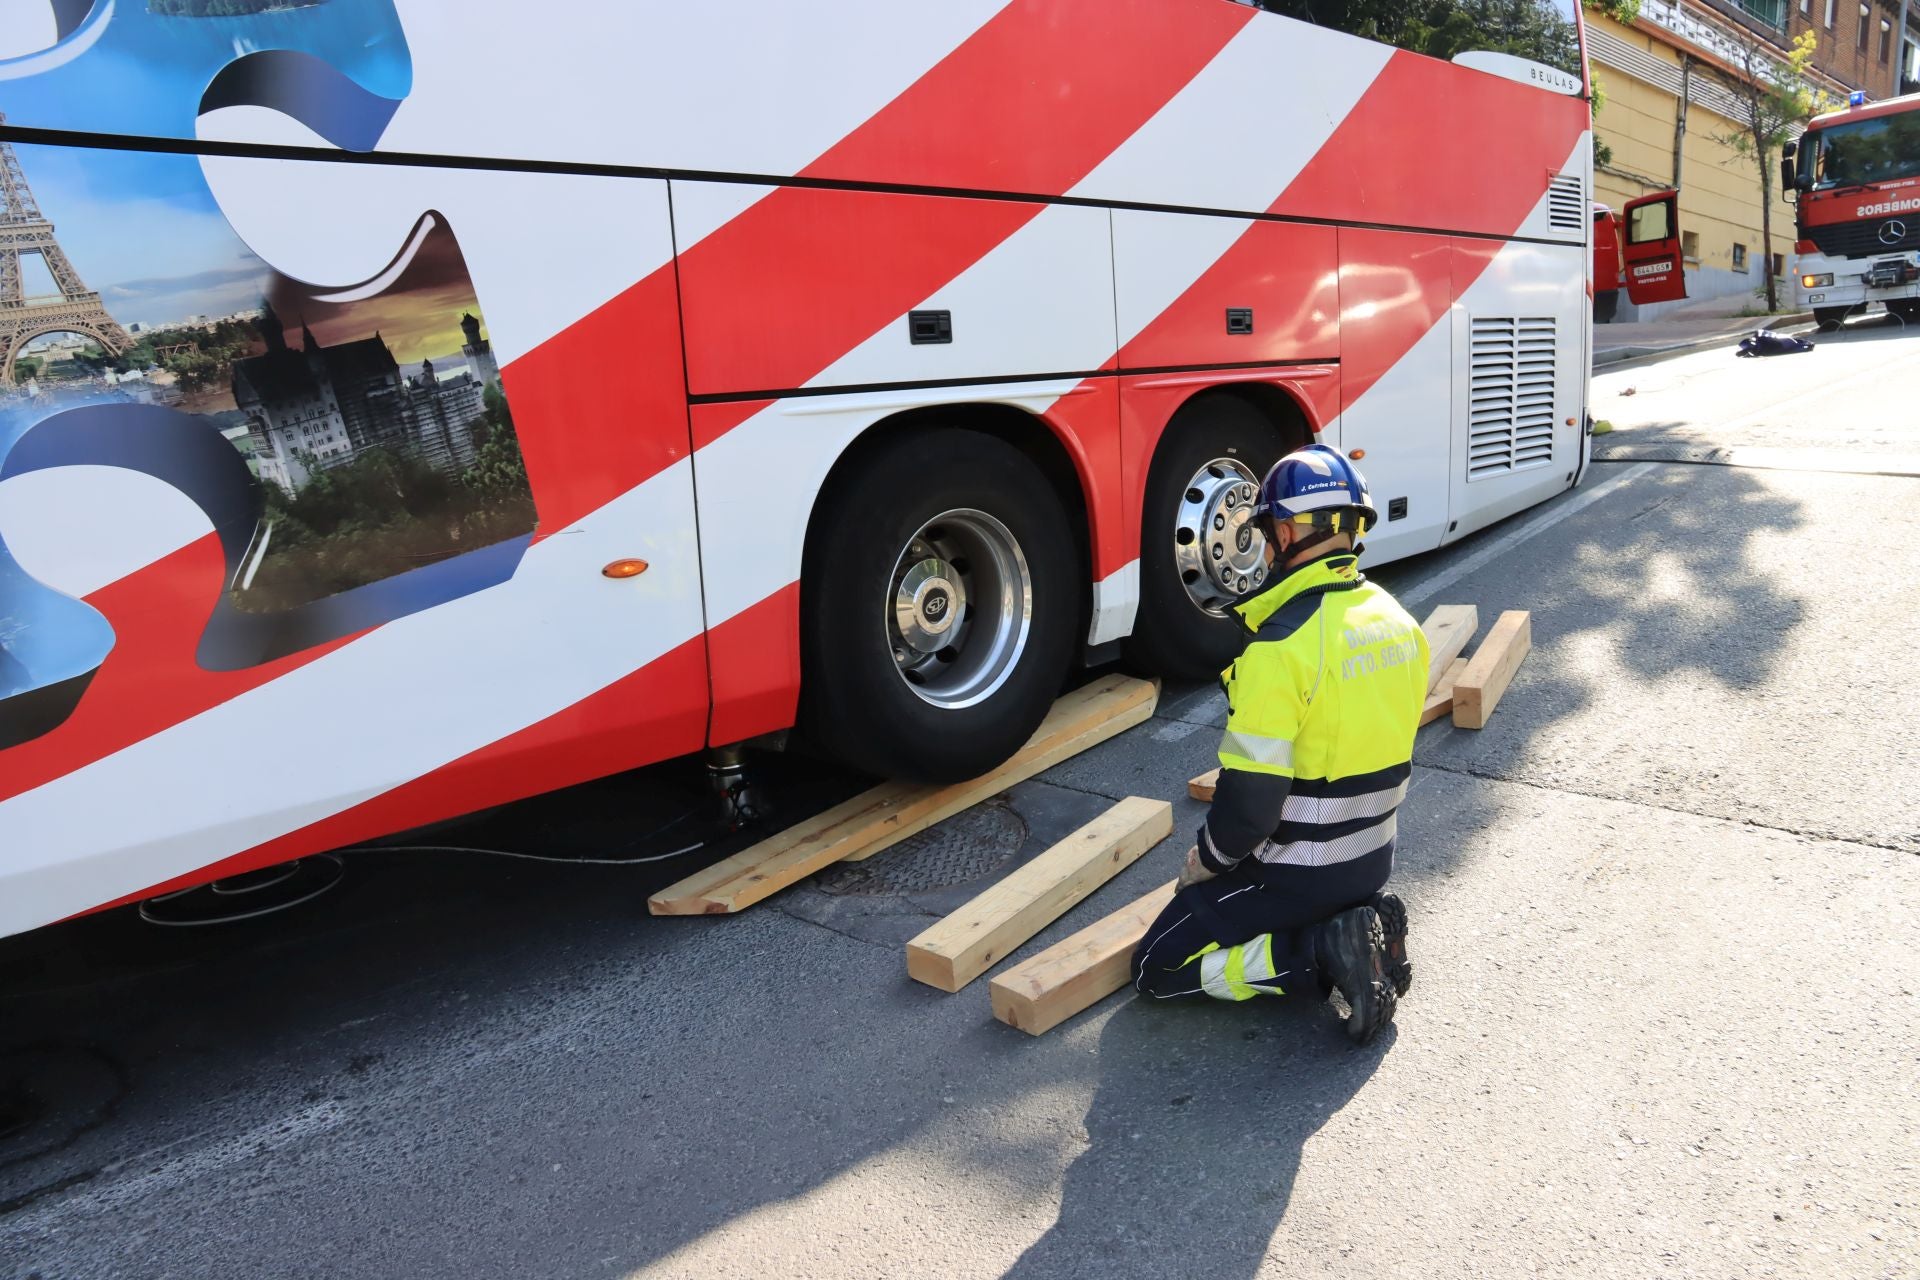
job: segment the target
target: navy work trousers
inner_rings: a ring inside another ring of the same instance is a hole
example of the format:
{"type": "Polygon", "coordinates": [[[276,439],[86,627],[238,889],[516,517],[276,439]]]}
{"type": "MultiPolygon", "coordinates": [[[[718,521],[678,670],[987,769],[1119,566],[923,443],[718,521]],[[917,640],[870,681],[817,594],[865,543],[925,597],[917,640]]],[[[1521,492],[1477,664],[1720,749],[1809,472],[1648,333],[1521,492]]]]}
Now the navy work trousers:
{"type": "Polygon", "coordinates": [[[1227,873],[1181,890],[1149,928],[1131,960],[1135,989],[1158,999],[1203,995],[1238,1001],[1256,994],[1305,994],[1322,999],[1326,992],[1314,961],[1313,927],[1346,909],[1368,902],[1388,882],[1394,862],[1390,845],[1364,857],[1326,867],[1257,864],[1250,858],[1227,873]]]}

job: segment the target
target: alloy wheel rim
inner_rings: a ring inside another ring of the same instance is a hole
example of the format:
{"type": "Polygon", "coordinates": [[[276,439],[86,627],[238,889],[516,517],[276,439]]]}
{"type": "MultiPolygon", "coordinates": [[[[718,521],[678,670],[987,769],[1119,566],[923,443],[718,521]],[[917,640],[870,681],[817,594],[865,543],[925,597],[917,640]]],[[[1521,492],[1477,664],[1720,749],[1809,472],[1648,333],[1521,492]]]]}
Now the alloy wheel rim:
{"type": "Polygon", "coordinates": [[[906,542],[896,559],[885,604],[886,635],[898,675],[917,698],[946,711],[972,706],[993,695],[1010,676],[1026,646],[1032,627],[1033,589],[1031,572],[1018,540],[1003,522],[985,511],[965,507],[946,511],[925,522],[906,542]]]}
{"type": "Polygon", "coordinates": [[[1266,579],[1265,540],[1253,519],[1260,481],[1245,464],[1235,459],[1215,458],[1196,471],[1181,495],[1172,533],[1175,566],[1190,599],[1202,612],[1223,617],[1237,602],[1263,585],[1266,579]]]}

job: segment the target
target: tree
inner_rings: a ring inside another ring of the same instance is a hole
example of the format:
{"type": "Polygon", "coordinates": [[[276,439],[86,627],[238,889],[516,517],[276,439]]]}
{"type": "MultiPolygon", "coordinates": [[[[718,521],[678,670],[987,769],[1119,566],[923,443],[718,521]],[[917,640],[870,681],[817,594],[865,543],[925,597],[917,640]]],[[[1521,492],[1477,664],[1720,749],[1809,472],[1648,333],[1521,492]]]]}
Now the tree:
{"type": "Polygon", "coordinates": [[[1772,185],[1780,148],[1806,120],[1829,105],[1828,96],[1811,82],[1806,73],[1817,48],[1817,35],[1811,30],[1802,33],[1785,53],[1753,32],[1738,27],[1724,48],[1731,71],[1709,66],[1705,70],[1739,102],[1746,121],[1736,121],[1737,129],[1715,137],[1755,163],[1761,198],[1761,262],[1764,275],[1764,296],[1769,312],[1778,308],[1777,284],[1772,267],[1772,185]]]}

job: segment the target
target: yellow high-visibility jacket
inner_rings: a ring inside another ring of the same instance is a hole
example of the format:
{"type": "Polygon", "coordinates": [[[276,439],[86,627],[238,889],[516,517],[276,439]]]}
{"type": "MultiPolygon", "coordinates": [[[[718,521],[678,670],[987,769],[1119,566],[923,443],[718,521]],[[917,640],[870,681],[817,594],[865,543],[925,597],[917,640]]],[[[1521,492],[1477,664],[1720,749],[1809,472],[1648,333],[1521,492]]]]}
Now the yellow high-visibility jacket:
{"type": "Polygon", "coordinates": [[[1222,677],[1230,713],[1218,756],[1222,767],[1213,802],[1197,840],[1203,865],[1219,874],[1253,857],[1249,870],[1257,876],[1262,865],[1326,866],[1349,861],[1393,846],[1397,808],[1407,791],[1414,738],[1426,696],[1429,648],[1421,628],[1390,594],[1360,574],[1355,553],[1341,551],[1309,561],[1235,607],[1250,634],[1245,649],[1222,677]]]}

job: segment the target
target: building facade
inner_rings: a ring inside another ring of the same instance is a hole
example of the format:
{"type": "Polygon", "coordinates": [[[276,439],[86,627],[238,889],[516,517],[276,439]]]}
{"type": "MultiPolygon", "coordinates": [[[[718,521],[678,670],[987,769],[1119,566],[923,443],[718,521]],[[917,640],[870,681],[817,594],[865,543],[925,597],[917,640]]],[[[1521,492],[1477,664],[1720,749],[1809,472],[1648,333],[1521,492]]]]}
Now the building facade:
{"type": "MultiPolygon", "coordinates": [[[[1595,117],[1595,137],[1606,150],[1595,162],[1595,199],[1617,210],[1630,199],[1669,187],[1680,190],[1680,214],[1690,298],[1748,299],[1761,310],[1766,271],[1782,279],[1792,267],[1793,208],[1780,191],[1777,172],[1770,175],[1772,251],[1764,246],[1760,172],[1752,154],[1742,154],[1737,140],[1746,132],[1746,108],[1725,83],[1743,61],[1742,49],[1755,41],[1784,57],[1792,39],[1810,28],[1818,38],[1809,78],[1835,103],[1859,89],[1873,99],[1892,96],[1897,86],[1899,31],[1906,17],[1892,0],[1645,0],[1631,26],[1588,10],[1588,53],[1605,102],[1595,117]]],[[[1635,308],[1623,301],[1616,320],[1651,319],[1684,303],[1635,308]]]]}

